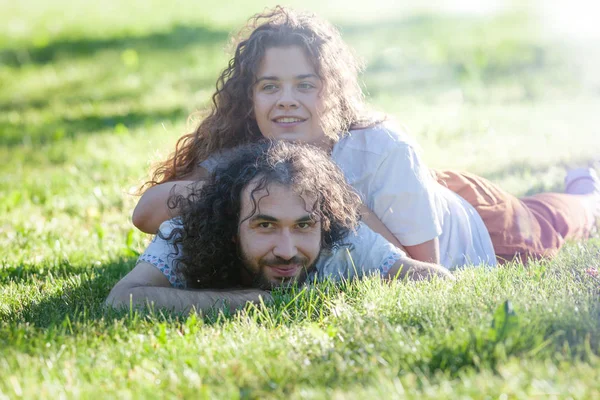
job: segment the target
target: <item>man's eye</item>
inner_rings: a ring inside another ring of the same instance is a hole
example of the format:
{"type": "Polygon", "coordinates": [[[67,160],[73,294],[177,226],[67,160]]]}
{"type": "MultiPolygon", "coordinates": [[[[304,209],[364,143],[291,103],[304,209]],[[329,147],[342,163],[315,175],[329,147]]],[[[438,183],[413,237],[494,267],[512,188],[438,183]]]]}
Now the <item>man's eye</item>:
{"type": "Polygon", "coordinates": [[[298,223],[297,226],[299,229],[303,230],[311,228],[313,225],[312,223],[308,222],[301,222],[303,223],[298,223]]]}
{"type": "Polygon", "coordinates": [[[262,222],[257,225],[261,228],[268,229],[273,227],[273,224],[270,222],[262,222]]]}

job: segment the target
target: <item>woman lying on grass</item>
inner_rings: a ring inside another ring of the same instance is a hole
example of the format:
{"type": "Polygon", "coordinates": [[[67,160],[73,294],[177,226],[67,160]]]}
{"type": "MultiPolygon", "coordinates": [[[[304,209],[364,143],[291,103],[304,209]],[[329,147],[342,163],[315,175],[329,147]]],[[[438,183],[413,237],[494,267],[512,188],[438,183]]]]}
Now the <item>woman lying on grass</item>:
{"type": "Polygon", "coordinates": [[[364,201],[364,222],[417,260],[439,263],[449,268],[470,264],[495,264],[496,260],[527,259],[554,255],[567,238],[579,239],[588,237],[595,223],[600,194],[600,185],[593,170],[584,169],[572,171],[566,178],[568,194],[546,193],[518,199],[477,176],[449,171],[431,172],[422,162],[413,139],[401,129],[367,111],[358,81],[359,64],[337,30],[331,24],[314,16],[279,7],[252,18],[243,31],[233,57],[218,79],[211,110],[195,131],[182,137],[178,142],[174,153],[155,170],[148,190],[143,194],[133,214],[133,223],[144,232],[155,233],[161,223],[179,212],[166,204],[170,193],[187,193],[189,182],[203,179],[226,159],[230,148],[265,138],[289,140],[313,144],[326,150],[364,201]]]}

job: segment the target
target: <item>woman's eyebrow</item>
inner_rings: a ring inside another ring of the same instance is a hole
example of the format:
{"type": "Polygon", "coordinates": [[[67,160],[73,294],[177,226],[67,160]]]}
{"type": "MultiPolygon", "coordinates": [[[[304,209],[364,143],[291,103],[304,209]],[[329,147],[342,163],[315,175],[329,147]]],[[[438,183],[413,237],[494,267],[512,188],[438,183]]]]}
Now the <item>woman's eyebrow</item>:
{"type": "Polygon", "coordinates": [[[309,78],[320,79],[316,74],[305,74],[301,75],[297,75],[296,78],[297,79],[305,79],[309,78]]]}
{"type": "Polygon", "coordinates": [[[259,82],[265,80],[272,80],[276,81],[280,79],[279,78],[275,76],[264,76],[259,78],[258,78],[256,82],[258,83],[259,82]]]}
{"type": "MultiPolygon", "coordinates": [[[[321,79],[315,74],[310,73],[312,74],[303,74],[295,76],[295,79],[301,80],[310,78],[317,79],[321,79]]],[[[260,82],[264,80],[277,81],[281,80],[280,79],[280,78],[276,76],[263,76],[259,78],[258,78],[256,82],[260,82]]]]}

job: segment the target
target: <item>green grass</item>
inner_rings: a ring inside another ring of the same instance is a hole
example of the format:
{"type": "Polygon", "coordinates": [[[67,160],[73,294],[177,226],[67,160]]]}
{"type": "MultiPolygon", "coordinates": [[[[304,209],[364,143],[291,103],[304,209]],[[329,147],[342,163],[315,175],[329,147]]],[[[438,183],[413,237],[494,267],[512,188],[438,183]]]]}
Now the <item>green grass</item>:
{"type": "MultiPolygon", "coordinates": [[[[310,292],[277,294],[275,305],[252,307],[236,315],[180,316],[156,312],[147,314],[105,312],[101,305],[111,287],[131,268],[148,238],[134,229],[129,219],[137,198],[132,194],[146,177],[151,162],[164,158],[180,135],[192,128],[185,119],[207,104],[219,70],[227,63],[227,36],[264,5],[238,1],[208,10],[206,3],[180,0],[168,6],[156,1],[84,3],[23,1],[4,4],[0,19],[0,160],[0,288],[0,398],[96,398],[100,392],[114,398],[200,397],[247,398],[277,397],[304,398],[458,398],[598,397],[600,338],[599,280],[585,271],[600,266],[600,240],[568,245],[555,260],[524,267],[517,264],[493,271],[469,270],[459,273],[457,282],[386,284],[374,279],[334,287],[323,283],[310,292]],[[508,300],[515,314],[504,311],[508,300]]],[[[466,169],[494,180],[517,195],[561,188],[565,168],[600,162],[598,55],[591,40],[573,41],[547,29],[534,10],[516,9],[481,15],[448,14],[412,3],[397,7],[392,1],[378,0],[366,11],[362,5],[338,1],[294,3],[317,11],[334,21],[367,64],[363,82],[371,105],[406,123],[422,145],[425,159],[433,167],[466,169]]]]}

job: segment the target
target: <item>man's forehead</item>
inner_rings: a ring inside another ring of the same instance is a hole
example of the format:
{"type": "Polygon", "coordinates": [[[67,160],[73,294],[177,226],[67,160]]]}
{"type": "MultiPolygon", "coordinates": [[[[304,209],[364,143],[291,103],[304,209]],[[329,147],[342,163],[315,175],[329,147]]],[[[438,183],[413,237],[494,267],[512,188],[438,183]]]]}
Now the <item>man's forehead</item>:
{"type": "Polygon", "coordinates": [[[274,217],[279,218],[288,217],[286,218],[300,217],[300,214],[312,213],[318,196],[313,193],[300,192],[292,186],[274,182],[263,185],[259,182],[253,181],[246,186],[242,192],[241,206],[242,218],[249,218],[258,213],[263,214],[268,214],[274,217]]]}

